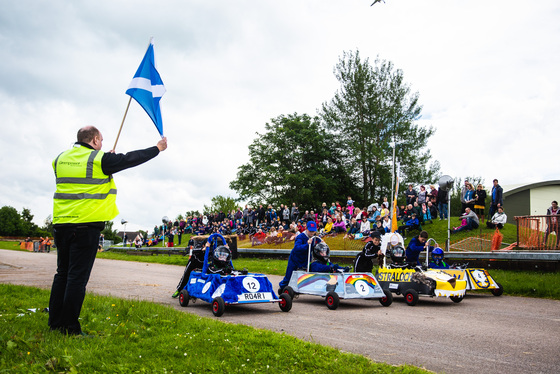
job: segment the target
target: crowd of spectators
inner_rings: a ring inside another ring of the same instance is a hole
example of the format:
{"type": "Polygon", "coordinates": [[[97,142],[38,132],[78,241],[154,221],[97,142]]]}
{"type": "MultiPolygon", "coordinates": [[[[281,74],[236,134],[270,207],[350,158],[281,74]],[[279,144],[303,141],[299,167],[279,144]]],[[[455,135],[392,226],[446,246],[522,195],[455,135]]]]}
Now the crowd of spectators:
{"type": "MultiPolygon", "coordinates": [[[[376,231],[383,234],[391,231],[390,204],[386,196],[382,200],[363,207],[356,206],[355,201],[349,196],[344,204],[337,201],[330,204],[324,203],[317,209],[300,211],[296,202],[290,206],[282,204],[275,208],[270,204],[254,207],[249,205],[229,212],[220,211],[205,215],[191,216],[162,225],[154,227],[152,236],[145,239],[145,244],[152,245],[166,237],[167,241],[173,242],[176,235],[180,246],[183,234],[205,235],[218,232],[223,235],[237,235],[242,239],[249,238],[254,246],[266,243],[281,243],[294,239],[297,234],[305,230],[306,221],[314,221],[317,225],[319,234],[323,236],[343,234],[346,239],[361,239],[376,231]]],[[[448,219],[448,191],[439,190],[433,185],[422,185],[416,190],[412,184],[404,192],[406,205],[397,206],[398,231],[405,235],[412,230],[422,231],[422,226],[431,223],[436,219],[448,219]]],[[[456,228],[457,232],[478,227],[479,220],[484,222],[486,192],[480,183],[475,190],[472,183],[466,180],[460,195],[464,225],[456,228]]],[[[501,205],[501,189],[495,179],[493,187],[489,222],[495,213],[501,205]]]]}

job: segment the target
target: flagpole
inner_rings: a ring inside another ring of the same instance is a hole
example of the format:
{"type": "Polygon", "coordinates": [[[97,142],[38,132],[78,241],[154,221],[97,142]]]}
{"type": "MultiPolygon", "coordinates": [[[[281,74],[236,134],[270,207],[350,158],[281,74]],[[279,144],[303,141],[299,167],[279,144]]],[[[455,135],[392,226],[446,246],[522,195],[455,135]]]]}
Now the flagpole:
{"type": "Polygon", "coordinates": [[[117,143],[120,136],[121,131],[127,114],[129,107],[131,102],[132,96],[130,96],[129,99],[122,121],[118,132],[114,146],[112,150],[114,152],[116,148],[117,143]]]}

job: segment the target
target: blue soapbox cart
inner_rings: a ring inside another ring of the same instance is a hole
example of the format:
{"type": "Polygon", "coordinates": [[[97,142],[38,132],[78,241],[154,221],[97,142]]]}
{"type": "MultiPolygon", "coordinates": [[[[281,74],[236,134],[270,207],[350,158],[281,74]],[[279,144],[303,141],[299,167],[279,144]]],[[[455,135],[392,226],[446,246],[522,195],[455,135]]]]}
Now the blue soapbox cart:
{"type": "Polygon", "coordinates": [[[246,271],[235,271],[229,258],[229,263],[231,271],[227,274],[213,273],[209,270],[211,264],[213,253],[219,245],[226,245],[226,239],[221,235],[216,233],[207,238],[211,246],[205,251],[203,264],[201,270],[197,269],[191,272],[188,283],[180,293],[179,298],[180,305],[184,307],[188,306],[190,300],[200,299],[212,304],[212,313],[218,317],[223,315],[226,305],[233,304],[268,303],[278,303],[282,312],[289,312],[292,307],[292,299],[286,294],[282,294],[278,297],[273,290],[271,283],[264,274],[250,273],[246,271]]]}

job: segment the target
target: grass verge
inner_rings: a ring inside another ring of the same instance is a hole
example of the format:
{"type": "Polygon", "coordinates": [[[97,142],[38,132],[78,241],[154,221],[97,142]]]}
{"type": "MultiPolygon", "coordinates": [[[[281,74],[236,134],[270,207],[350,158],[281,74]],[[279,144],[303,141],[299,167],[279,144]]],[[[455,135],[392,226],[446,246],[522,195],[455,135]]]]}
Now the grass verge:
{"type": "Polygon", "coordinates": [[[82,328],[94,336],[90,338],[67,336],[47,329],[48,314],[41,311],[48,303],[49,291],[29,287],[0,284],[0,372],[21,373],[58,372],[187,373],[192,372],[275,373],[298,372],[329,373],[346,368],[355,373],[427,373],[421,369],[410,366],[394,366],[376,363],[362,356],[341,352],[335,349],[302,341],[291,336],[245,326],[229,324],[212,319],[199,317],[149,302],[126,300],[87,294],[81,316],[82,328]]]}

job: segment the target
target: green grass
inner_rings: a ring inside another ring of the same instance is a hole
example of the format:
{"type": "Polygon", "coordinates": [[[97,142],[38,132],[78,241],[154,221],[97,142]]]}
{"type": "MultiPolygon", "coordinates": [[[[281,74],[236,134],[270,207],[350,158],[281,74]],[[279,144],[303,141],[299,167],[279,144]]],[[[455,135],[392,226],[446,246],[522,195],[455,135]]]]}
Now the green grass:
{"type": "Polygon", "coordinates": [[[287,335],[245,326],[225,323],[209,318],[203,318],[149,302],[132,301],[87,294],[81,314],[81,321],[83,329],[94,336],[90,338],[67,336],[49,330],[47,326],[48,314],[41,311],[48,303],[49,291],[29,287],[0,284],[0,372],[21,373],[55,372],[150,373],[187,373],[192,372],[275,373],[298,372],[328,373],[337,372],[344,368],[351,368],[354,373],[425,373],[426,371],[410,366],[394,366],[376,363],[362,356],[341,352],[335,349],[303,341],[287,335]]]}
{"type": "Polygon", "coordinates": [[[504,287],[504,294],[509,295],[516,296],[533,297],[560,300],[560,273],[548,273],[521,271],[501,270],[495,269],[489,271],[490,275],[504,287]]]}
{"type": "Polygon", "coordinates": [[[20,248],[19,242],[15,241],[0,241],[0,249],[4,249],[21,251],[28,252],[27,250],[21,249],[20,248]]]}

